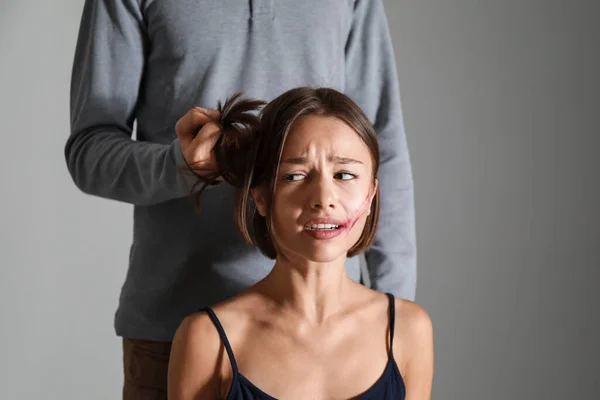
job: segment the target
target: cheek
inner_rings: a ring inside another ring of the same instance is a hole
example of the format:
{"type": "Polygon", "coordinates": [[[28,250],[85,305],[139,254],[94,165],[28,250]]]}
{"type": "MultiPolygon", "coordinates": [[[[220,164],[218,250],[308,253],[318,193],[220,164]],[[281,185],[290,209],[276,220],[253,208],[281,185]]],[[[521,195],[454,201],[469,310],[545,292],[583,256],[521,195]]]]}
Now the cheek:
{"type": "Polygon", "coordinates": [[[310,192],[315,189],[309,185],[301,184],[288,184],[284,183],[276,187],[273,204],[281,209],[283,208],[288,215],[293,209],[302,208],[310,196],[310,192]]]}
{"type": "Polygon", "coordinates": [[[370,204],[372,188],[368,182],[361,182],[356,185],[349,185],[343,189],[339,197],[339,202],[346,212],[349,218],[358,218],[362,214],[367,214],[370,208],[370,204]]]}
{"type": "Polygon", "coordinates": [[[276,190],[272,204],[272,212],[273,222],[276,228],[282,233],[292,228],[285,228],[294,226],[302,212],[302,206],[298,195],[285,190],[276,190]]]}

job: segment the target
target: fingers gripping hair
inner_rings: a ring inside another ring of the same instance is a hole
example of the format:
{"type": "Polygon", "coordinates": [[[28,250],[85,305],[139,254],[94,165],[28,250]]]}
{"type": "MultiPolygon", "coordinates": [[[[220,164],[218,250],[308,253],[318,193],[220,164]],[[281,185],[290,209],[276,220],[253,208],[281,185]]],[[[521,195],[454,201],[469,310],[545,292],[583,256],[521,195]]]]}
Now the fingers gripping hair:
{"type": "Polygon", "coordinates": [[[199,181],[193,189],[194,193],[197,185],[202,184],[201,188],[196,194],[196,208],[200,208],[201,196],[206,187],[218,183],[220,178],[237,188],[243,188],[251,173],[253,165],[253,158],[259,134],[260,124],[260,117],[257,113],[266,102],[241,97],[241,93],[237,93],[227,99],[223,104],[219,100],[217,109],[220,114],[219,120],[215,122],[219,125],[220,135],[213,148],[217,169],[214,173],[202,176],[192,170],[199,181]]]}

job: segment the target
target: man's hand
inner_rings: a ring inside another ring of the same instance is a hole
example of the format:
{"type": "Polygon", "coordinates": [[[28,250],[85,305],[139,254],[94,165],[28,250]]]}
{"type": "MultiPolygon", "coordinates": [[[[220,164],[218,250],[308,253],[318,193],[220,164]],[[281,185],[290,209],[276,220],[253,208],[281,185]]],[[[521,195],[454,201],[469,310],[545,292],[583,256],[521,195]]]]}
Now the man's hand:
{"type": "Polygon", "coordinates": [[[216,122],[220,117],[220,113],[216,110],[206,109],[198,107],[194,107],[178,120],[175,128],[181,147],[184,158],[190,167],[199,175],[208,176],[218,172],[213,148],[220,134],[220,131],[216,122]]]}

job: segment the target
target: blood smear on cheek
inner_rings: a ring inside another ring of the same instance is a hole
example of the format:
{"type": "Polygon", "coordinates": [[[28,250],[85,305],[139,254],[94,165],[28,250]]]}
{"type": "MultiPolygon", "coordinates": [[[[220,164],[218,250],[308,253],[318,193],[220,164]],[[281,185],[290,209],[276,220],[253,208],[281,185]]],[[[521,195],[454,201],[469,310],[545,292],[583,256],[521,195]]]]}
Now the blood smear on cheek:
{"type": "Polygon", "coordinates": [[[368,195],[355,212],[348,216],[344,224],[349,231],[355,226],[359,219],[363,217],[369,210],[369,203],[370,203],[369,199],[370,195],[368,195]]]}

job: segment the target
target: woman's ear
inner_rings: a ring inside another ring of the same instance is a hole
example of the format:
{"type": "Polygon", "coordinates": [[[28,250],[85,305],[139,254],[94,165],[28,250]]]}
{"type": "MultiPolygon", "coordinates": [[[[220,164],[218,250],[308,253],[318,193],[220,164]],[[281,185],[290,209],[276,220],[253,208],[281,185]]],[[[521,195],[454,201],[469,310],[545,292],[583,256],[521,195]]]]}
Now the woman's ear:
{"type": "Polygon", "coordinates": [[[254,201],[257,210],[261,216],[266,217],[267,211],[267,204],[265,194],[265,190],[262,186],[258,188],[251,189],[251,195],[254,201]]]}
{"type": "Polygon", "coordinates": [[[378,190],[378,181],[376,178],[372,186],[371,192],[369,196],[369,204],[367,216],[371,214],[371,212],[373,200],[378,190]]]}

